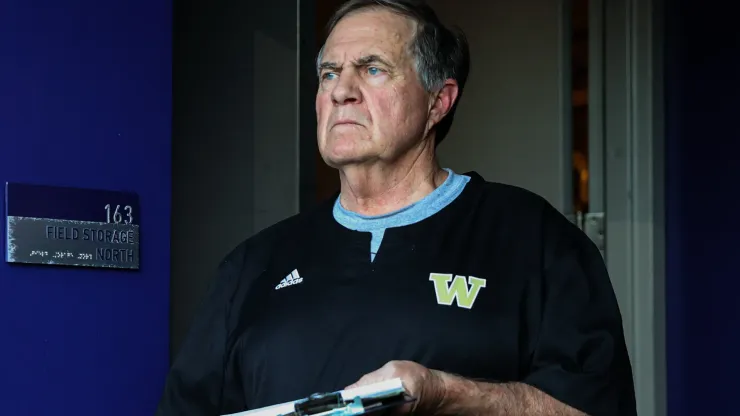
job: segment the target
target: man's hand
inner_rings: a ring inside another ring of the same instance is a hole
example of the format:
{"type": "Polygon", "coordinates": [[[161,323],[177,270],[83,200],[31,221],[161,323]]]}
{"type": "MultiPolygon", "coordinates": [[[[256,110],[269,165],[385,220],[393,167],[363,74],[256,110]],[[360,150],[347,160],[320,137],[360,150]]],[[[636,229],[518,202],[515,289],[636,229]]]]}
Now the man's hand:
{"type": "Polygon", "coordinates": [[[490,383],[474,381],[439,371],[429,369],[419,364],[408,361],[391,361],[381,368],[364,376],[355,383],[346,388],[352,388],[396,378],[400,378],[407,393],[416,399],[411,404],[398,408],[398,414],[417,414],[425,416],[454,415],[461,416],[520,415],[534,416],[549,415],[572,416],[586,416],[586,414],[567,405],[531,386],[521,383],[490,383]]]}
{"type": "Polygon", "coordinates": [[[412,413],[426,415],[436,414],[442,404],[445,394],[444,382],[441,373],[410,361],[391,361],[376,371],[366,374],[355,383],[347,387],[348,389],[396,378],[400,378],[407,393],[416,399],[413,403],[400,409],[402,413],[412,413]]]}

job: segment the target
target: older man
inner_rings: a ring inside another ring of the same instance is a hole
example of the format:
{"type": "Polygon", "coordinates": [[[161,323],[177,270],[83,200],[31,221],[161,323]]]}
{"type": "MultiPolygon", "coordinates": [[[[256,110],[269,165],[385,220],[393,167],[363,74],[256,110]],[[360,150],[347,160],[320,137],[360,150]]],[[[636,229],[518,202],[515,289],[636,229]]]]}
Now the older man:
{"type": "Polygon", "coordinates": [[[469,56],[465,38],[443,27],[431,9],[419,2],[396,0],[352,0],[344,4],[331,21],[329,35],[318,59],[319,83],[316,99],[319,147],[325,162],[339,170],[342,192],[316,210],[287,219],[245,241],[225,259],[168,378],[158,415],[216,415],[275,404],[322,392],[398,377],[417,401],[403,410],[426,415],[636,415],[631,370],[617,304],[601,255],[587,237],[538,196],[518,188],[486,181],[475,173],[461,174],[440,167],[435,156],[436,145],[446,136],[467,77],[469,56]]]}

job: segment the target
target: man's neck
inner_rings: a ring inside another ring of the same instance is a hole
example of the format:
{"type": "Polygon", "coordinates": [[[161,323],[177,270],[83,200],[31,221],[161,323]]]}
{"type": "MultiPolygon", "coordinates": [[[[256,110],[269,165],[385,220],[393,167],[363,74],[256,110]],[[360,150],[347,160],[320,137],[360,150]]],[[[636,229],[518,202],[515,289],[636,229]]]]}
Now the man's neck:
{"type": "Polygon", "coordinates": [[[390,213],[410,205],[422,199],[433,191],[445,181],[448,175],[447,171],[443,170],[435,160],[424,161],[418,160],[415,164],[404,166],[368,166],[340,169],[341,192],[340,201],[343,207],[348,210],[362,215],[373,216],[390,213]]]}

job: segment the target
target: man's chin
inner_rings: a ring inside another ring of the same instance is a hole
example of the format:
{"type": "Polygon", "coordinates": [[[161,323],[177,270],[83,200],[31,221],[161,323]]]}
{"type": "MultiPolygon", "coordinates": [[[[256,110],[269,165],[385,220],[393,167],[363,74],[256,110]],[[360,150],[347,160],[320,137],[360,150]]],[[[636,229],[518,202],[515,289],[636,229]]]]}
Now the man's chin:
{"type": "Polygon", "coordinates": [[[368,164],[377,159],[377,157],[369,154],[347,153],[343,154],[333,154],[322,157],[327,165],[333,168],[340,169],[344,169],[368,164]]]}
{"type": "Polygon", "coordinates": [[[377,146],[373,145],[372,140],[359,137],[352,137],[346,136],[344,137],[334,137],[322,146],[320,146],[321,155],[326,164],[334,168],[340,169],[354,165],[364,165],[378,159],[378,151],[377,146]]]}

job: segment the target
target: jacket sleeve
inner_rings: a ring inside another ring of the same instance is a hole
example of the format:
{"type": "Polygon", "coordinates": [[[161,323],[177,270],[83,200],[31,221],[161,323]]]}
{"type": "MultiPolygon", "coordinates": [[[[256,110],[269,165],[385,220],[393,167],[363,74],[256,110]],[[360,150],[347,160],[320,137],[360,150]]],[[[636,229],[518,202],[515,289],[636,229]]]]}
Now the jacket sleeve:
{"type": "Polygon", "coordinates": [[[558,213],[548,212],[545,217],[545,267],[539,286],[541,307],[537,333],[531,357],[530,371],[524,382],[568,405],[593,416],[610,415],[630,416],[636,414],[632,373],[623,331],[621,315],[609,276],[600,252],[587,236],[558,213]]]}
{"type": "Polygon", "coordinates": [[[244,407],[244,398],[235,392],[235,387],[226,381],[227,364],[232,333],[230,318],[231,311],[238,308],[246,289],[260,272],[264,261],[263,257],[253,246],[249,240],[240,245],[223,260],[210,284],[206,295],[201,302],[187,334],[171,367],[165,381],[164,390],[156,411],[156,416],[219,416],[229,409],[244,407]]]}

